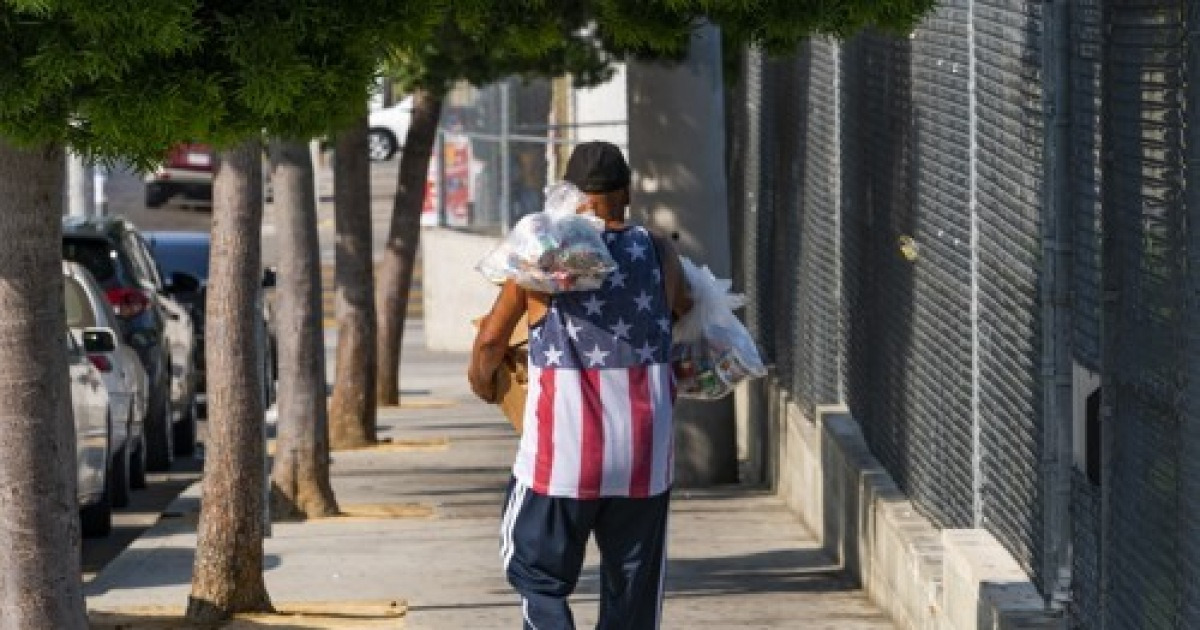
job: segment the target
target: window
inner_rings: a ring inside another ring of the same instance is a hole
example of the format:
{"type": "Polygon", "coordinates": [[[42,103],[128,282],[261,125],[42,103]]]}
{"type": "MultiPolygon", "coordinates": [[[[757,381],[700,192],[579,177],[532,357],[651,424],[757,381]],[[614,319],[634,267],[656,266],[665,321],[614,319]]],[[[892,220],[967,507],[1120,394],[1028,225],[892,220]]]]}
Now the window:
{"type": "Polygon", "coordinates": [[[86,238],[78,239],[68,238],[63,241],[63,256],[65,260],[75,262],[85,267],[102,286],[109,287],[120,282],[117,277],[116,259],[117,254],[106,241],[86,238]]]}
{"type": "Polygon", "coordinates": [[[64,294],[68,327],[76,328],[93,327],[97,325],[90,301],[84,289],[74,279],[67,277],[64,280],[64,294]]]}

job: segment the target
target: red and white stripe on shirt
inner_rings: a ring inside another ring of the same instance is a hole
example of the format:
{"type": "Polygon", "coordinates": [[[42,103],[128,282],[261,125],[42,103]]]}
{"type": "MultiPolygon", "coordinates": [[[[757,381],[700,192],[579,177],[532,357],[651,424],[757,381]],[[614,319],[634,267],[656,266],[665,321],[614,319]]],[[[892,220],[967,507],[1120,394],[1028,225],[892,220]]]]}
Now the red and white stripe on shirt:
{"type": "Polygon", "coordinates": [[[672,482],[674,378],[669,364],[653,363],[620,369],[567,369],[530,367],[528,402],[525,409],[524,430],[513,470],[517,479],[541,495],[582,499],[653,496],[668,490],[672,482]]]}

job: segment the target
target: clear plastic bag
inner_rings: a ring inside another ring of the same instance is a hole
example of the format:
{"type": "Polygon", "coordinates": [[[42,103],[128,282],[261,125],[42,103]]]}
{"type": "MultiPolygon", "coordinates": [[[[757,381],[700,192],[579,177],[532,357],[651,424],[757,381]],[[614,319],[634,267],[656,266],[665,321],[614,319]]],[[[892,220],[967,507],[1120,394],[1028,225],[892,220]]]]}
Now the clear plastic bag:
{"type": "Polygon", "coordinates": [[[675,324],[673,333],[672,358],[675,368],[679,396],[706,400],[718,399],[730,394],[738,383],[749,378],[759,378],[766,375],[766,370],[756,346],[748,331],[735,315],[734,310],[745,306],[745,296],[730,293],[731,281],[717,279],[707,267],[701,268],[685,257],[680,257],[685,277],[690,287],[694,308],[675,324]]]}
{"type": "Polygon", "coordinates": [[[511,279],[524,288],[545,293],[594,290],[602,287],[606,278],[617,266],[602,238],[604,222],[593,215],[582,215],[575,212],[587,198],[574,185],[563,182],[547,188],[545,210],[525,216],[514,227],[500,244],[477,265],[477,269],[490,281],[498,283],[511,279]]]}

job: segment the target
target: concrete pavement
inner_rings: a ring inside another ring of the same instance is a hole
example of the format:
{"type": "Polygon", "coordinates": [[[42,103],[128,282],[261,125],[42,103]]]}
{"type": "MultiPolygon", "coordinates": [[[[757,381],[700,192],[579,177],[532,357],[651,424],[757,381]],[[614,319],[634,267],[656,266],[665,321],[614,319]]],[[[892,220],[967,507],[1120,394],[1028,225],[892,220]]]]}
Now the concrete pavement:
{"type": "MultiPolygon", "coordinates": [[[[340,503],[351,511],[388,506],[399,518],[339,518],[300,523],[276,523],[266,546],[266,581],[275,603],[406,600],[410,609],[406,618],[381,627],[460,629],[519,628],[522,621],[519,606],[500,572],[497,541],[502,494],[515,444],[514,434],[495,408],[475,401],[464,382],[465,355],[425,352],[419,321],[407,333],[403,377],[406,405],[380,411],[381,434],[394,440],[392,447],[334,454],[333,481],[340,503]]],[[[775,497],[748,488],[730,487],[699,492],[677,491],[672,513],[665,628],[789,628],[855,630],[893,627],[831,564],[813,537],[775,497]]],[[[150,606],[182,607],[189,589],[199,489],[195,485],[176,501],[167,515],[106,568],[87,587],[89,607],[95,611],[150,606]]],[[[599,582],[594,547],[573,604],[580,628],[594,626],[599,582]]],[[[295,628],[358,627],[344,620],[342,626],[296,623],[295,628]]]]}

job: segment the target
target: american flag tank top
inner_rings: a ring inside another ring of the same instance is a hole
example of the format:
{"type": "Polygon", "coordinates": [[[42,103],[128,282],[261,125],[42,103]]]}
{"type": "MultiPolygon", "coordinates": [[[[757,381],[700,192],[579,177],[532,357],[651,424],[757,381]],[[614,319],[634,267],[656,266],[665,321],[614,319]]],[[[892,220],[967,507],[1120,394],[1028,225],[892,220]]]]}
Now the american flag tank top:
{"type": "Polygon", "coordinates": [[[547,316],[530,326],[529,387],[522,435],[513,471],[515,478],[541,495],[586,499],[605,497],[648,497],[667,491],[672,482],[674,377],[669,363],[672,324],[660,261],[649,232],[644,227],[634,226],[604,232],[604,240],[617,265],[600,290],[562,293],[551,297],[547,316]]]}

